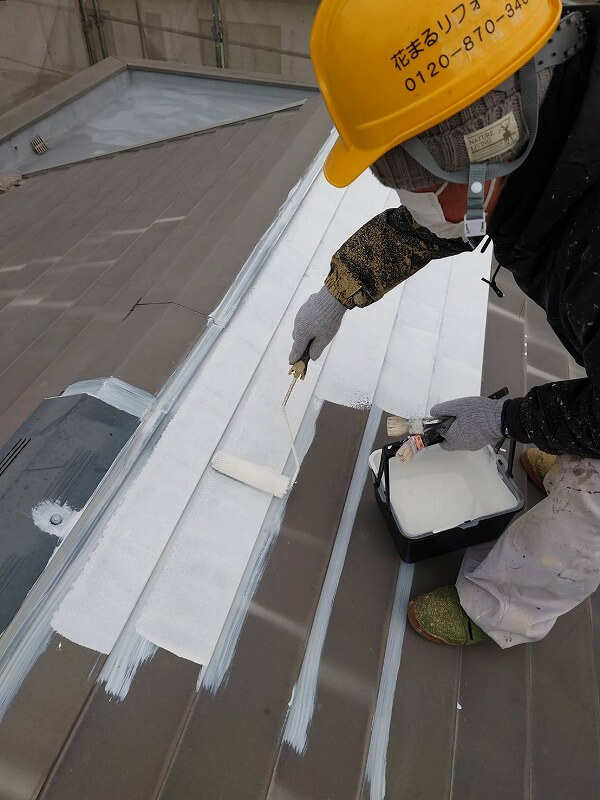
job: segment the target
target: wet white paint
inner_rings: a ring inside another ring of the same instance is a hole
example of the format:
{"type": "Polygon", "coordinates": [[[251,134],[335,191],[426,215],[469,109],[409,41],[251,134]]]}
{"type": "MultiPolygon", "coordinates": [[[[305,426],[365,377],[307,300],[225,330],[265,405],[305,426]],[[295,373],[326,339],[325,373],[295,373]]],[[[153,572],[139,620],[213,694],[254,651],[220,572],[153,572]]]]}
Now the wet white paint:
{"type": "MultiPolygon", "coordinates": [[[[472,452],[446,452],[438,444],[421,450],[410,462],[402,462],[396,458],[390,459],[390,491],[392,508],[402,530],[407,537],[411,538],[432,532],[447,530],[467,522],[474,522],[483,517],[500,514],[517,508],[521,501],[511,490],[498,471],[494,452],[489,448],[472,452]]],[[[369,461],[372,469],[376,474],[380,466],[381,449],[370,455],[369,461]]]]}
{"type": "MultiPolygon", "coordinates": [[[[477,393],[479,389],[484,336],[487,293],[479,278],[489,273],[489,256],[483,258],[476,252],[461,257],[431,263],[400,287],[398,309],[376,385],[374,405],[392,413],[404,416],[423,416],[433,403],[449,397],[477,393]],[[468,327],[472,340],[466,348],[462,342],[462,321],[466,305],[478,322],[468,327]],[[444,379],[449,372],[452,376],[450,388],[445,390],[444,379]],[[470,259],[474,259],[472,271],[470,259]]],[[[317,696],[321,653],[326,635],[336,590],[348,545],[354,516],[350,514],[346,529],[339,531],[336,541],[337,554],[330,562],[284,733],[284,741],[300,755],[306,749],[317,696]]],[[[388,679],[382,678],[383,701],[374,723],[370,755],[371,782],[375,787],[373,798],[385,782],[385,762],[389,732],[386,702],[391,704],[404,633],[404,618],[413,567],[408,568],[400,574],[394,625],[390,627],[391,646],[386,673],[388,679]]],[[[366,462],[368,455],[366,451],[358,457],[366,462]]]]}
{"type": "Polygon", "coordinates": [[[421,417],[427,415],[432,405],[447,399],[479,393],[480,389],[488,290],[480,278],[489,276],[491,255],[489,250],[484,254],[474,252],[430,263],[402,285],[402,294],[397,316],[376,393],[375,403],[387,412],[404,417],[421,417]]]}
{"type": "MultiPolygon", "coordinates": [[[[317,386],[316,393],[322,399],[342,405],[357,408],[369,408],[373,401],[394,324],[403,287],[399,286],[376,303],[363,309],[354,309],[344,315],[341,327],[332,344],[325,369],[317,386]]],[[[339,216],[345,232],[349,222],[351,232],[360,227],[362,203],[358,203],[353,195],[348,195],[340,208],[339,216]]],[[[326,263],[340,242],[335,229],[322,242],[317,255],[319,262],[326,263]]],[[[367,190],[372,193],[373,199],[369,204],[376,210],[376,198],[381,197],[381,188],[372,177],[362,188],[361,199],[363,203],[369,202],[367,190]]],[[[382,208],[397,205],[395,193],[391,192],[384,199],[382,208]]]]}
{"type": "MultiPolygon", "coordinates": [[[[199,591],[223,596],[232,588],[227,576],[234,573],[239,557],[240,537],[256,535],[257,531],[245,528],[246,516],[265,514],[270,499],[211,470],[204,474],[217,447],[281,470],[287,454],[275,445],[285,433],[278,406],[290,381],[272,357],[267,370],[278,373],[276,382],[252,381],[284,307],[294,288],[289,278],[275,286],[275,274],[250,293],[238,315],[217,341],[183,402],[115,515],[110,519],[96,551],[52,621],[56,629],[76,642],[108,654],[114,645],[174,531],[183,537],[173,568],[176,574],[181,565],[189,581],[178,575],[175,586],[166,586],[161,596],[166,603],[182,601],[181,587],[185,586],[190,596],[168,614],[175,616],[171,621],[157,608],[158,614],[182,641],[172,642],[173,651],[181,654],[206,653],[206,642],[210,640],[218,617],[213,606],[205,607],[200,618],[190,622],[189,614],[199,591]],[[257,421],[249,418],[236,430],[234,440],[221,440],[246,391],[259,392],[258,403],[270,401],[263,411],[262,425],[252,428],[257,421]],[[219,530],[233,519],[239,535],[229,536],[219,530]],[[208,560],[203,564],[196,558],[185,564],[190,550],[192,555],[206,552],[208,560]],[[186,526],[179,523],[189,503],[197,516],[186,515],[186,526]],[[192,564],[202,572],[191,577],[188,569],[192,564]]],[[[309,396],[319,370],[313,368],[304,384],[309,396]]],[[[292,411],[295,399],[308,399],[299,392],[289,405],[292,411]]]]}
{"type": "MultiPolygon", "coordinates": [[[[193,383],[201,367],[223,330],[223,326],[209,319],[206,329],[187,357],[168,380],[123,452],[123,457],[117,460],[86,507],[85,513],[34,586],[14,620],[4,633],[0,650],[0,720],[13,701],[25,678],[47,646],[53,631],[51,621],[55,611],[69,592],[89,558],[93,555],[104,532],[106,522],[120,505],[164,431],[181,405],[186,387],[193,383]]],[[[277,217],[261,238],[231,285],[219,308],[224,319],[230,319],[242,301],[249,286],[256,282],[275,246],[318,175],[336,135],[332,133],[305,174],[289,194],[277,217]]],[[[128,633],[124,627],[121,635],[125,638],[128,633]]]]}
{"type": "MultiPolygon", "coordinates": [[[[139,633],[162,647],[203,665],[209,662],[269,507],[270,498],[229,478],[209,472],[202,479],[189,503],[161,575],[140,617],[137,627],[139,633]]],[[[290,344],[290,334],[298,308],[311,292],[318,290],[323,279],[319,246],[298,289],[292,298],[219,445],[219,449],[281,473],[290,452],[290,444],[280,407],[291,380],[285,363],[290,344]]],[[[307,411],[320,375],[329,373],[331,353],[326,358],[309,364],[306,380],[298,382],[288,402],[287,410],[294,435],[307,411]]],[[[343,242],[357,221],[348,215],[348,208],[357,206],[356,196],[360,193],[364,215],[365,194],[371,191],[376,212],[387,201],[387,195],[369,175],[351,190],[356,199],[344,197],[335,216],[336,230],[327,232],[343,242]]],[[[383,360],[387,339],[373,337],[372,358],[383,360]]],[[[268,287],[268,298],[272,296],[275,287],[268,287]]],[[[376,386],[374,382],[369,393],[371,400],[376,386]]],[[[305,236],[298,244],[307,245],[308,241],[305,236]]]]}
{"type": "MultiPolygon", "coordinates": [[[[279,533],[285,509],[285,505],[274,500],[271,504],[239,585],[228,615],[209,663],[199,676],[198,690],[203,689],[215,694],[227,676],[232,663],[243,624],[252,605],[253,599],[265,569],[269,555],[279,533]]],[[[317,400],[313,400],[305,415],[296,439],[296,447],[301,462],[314,438],[316,424],[321,408],[321,403],[317,400]]],[[[286,471],[290,470],[293,458],[289,457],[286,471]]]]}
{"type": "Polygon", "coordinates": [[[365,775],[365,780],[370,800],[386,800],[386,775],[388,746],[394,698],[402,652],[403,641],[406,627],[406,613],[413,579],[414,565],[401,562],[399,569],[382,670],[379,685],[377,701],[373,718],[365,775]]]}
{"type": "Polygon", "coordinates": [[[113,377],[108,377],[77,382],[64,389],[63,396],[85,394],[95,397],[112,406],[141,419],[153,405],[157,398],[145,391],[113,377]]]}
{"type": "MultiPolygon", "coordinates": [[[[239,634],[280,524],[284,505],[209,469],[210,458],[217,448],[279,471],[289,468],[289,441],[279,406],[290,382],[286,366],[293,320],[301,303],[322,285],[332,253],[364,222],[389,204],[389,193],[367,173],[344,192],[332,188],[319,177],[269,257],[260,276],[246,295],[244,279],[214,314],[215,325],[225,326],[193,381],[189,384],[161,437],[104,528],[99,543],[51,621],[55,630],[81,645],[112,655],[102,676],[108,690],[122,699],[138,666],[158,646],[205,666],[198,685],[216,691],[230,667],[239,634]]],[[[374,399],[388,411],[406,416],[424,414],[430,395],[443,400],[443,374],[450,359],[456,386],[471,387],[483,345],[483,327],[466,349],[459,331],[465,304],[460,292],[480,292],[478,270],[470,271],[469,286],[465,289],[466,262],[456,261],[431,265],[369,309],[348,312],[334,344],[317,363],[310,363],[307,380],[298,385],[288,406],[294,434],[325,399],[355,408],[371,405],[374,399]],[[447,297],[455,291],[461,309],[446,316],[447,297]],[[450,352],[439,357],[442,337],[450,352]]],[[[354,516],[348,510],[346,541],[342,536],[329,581],[331,592],[323,597],[323,611],[306,668],[304,691],[299,683],[289,715],[299,722],[289,741],[305,742],[315,701],[319,658],[354,516]]],[[[366,474],[368,451],[364,451],[360,468],[366,474]]]]}
{"type": "MultiPolygon", "coordinates": [[[[52,620],[56,630],[80,644],[108,654],[113,647],[152,575],[153,588],[140,611],[135,631],[149,641],[203,665],[209,662],[272,499],[207,468],[216,447],[276,470],[284,469],[290,448],[280,405],[290,381],[286,366],[293,320],[301,303],[322,284],[324,270],[320,244],[327,238],[329,254],[353,232],[355,217],[335,213],[346,194],[335,190],[319,177],[308,195],[314,202],[304,203],[268,260],[261,275],[214,346],[158,444],[120,506],[108,522],[98,547],[52,620]]],[[[310,403],[325,360],[310,364],[306,380],[300,383],[287,405],[292,427],[296,433],[310,403]]],[[[366,186],[377,189],[375,213],[382,209],[389,194],[367,176],[353,187],[354,199],[347,202],[354,208],[366,186]]],[[[372,215],[363,205],[362,222],[372,215]]]]}
{"type": "Polygon", "coordinates": [[[317,394],[323,399],[343,405],[358,408],[369,408],[373,400],[396,315],[401,294],[401,286],[383,297],[379,302],[364,309],[356,309],[345,315],[340,330],[331,346],[326,369],[316,390],[317,394]]]}
{"type": "Polygon", "coordinates": [[[107,694],[121,700],[127,695],[138,668],[153,657],[157,650],[157,646],[139,636],[133,636],[120,648],[118,643],[109,656],[97,681],[104,684],[107,694]]]}
{"type": "Polygon", "coordinates": [[[34,523],[38,529],[44,532],[55,536],[62,540],[67,536],[81,515],[81,511],[75,511],[67,505],[64,505],[51,500],[44,500],[32,508],[32,518],[34,523]],[[58,524],[53,524],[50,519],[60,517],[62,521],[58,524]]]}
{"type": "Polygon", "coordinates": [[[320,662],[335,597],[341,576],[358,506],[361,498],[368,470],[367,460],[380,422],[381,412],[373,406],[368,418],[333,549],[312,626],[299,677],[293,692],[283,736],[284,742],[300,755],[304,753],[307,747],[308,733],[314,712],[320,662]]]}

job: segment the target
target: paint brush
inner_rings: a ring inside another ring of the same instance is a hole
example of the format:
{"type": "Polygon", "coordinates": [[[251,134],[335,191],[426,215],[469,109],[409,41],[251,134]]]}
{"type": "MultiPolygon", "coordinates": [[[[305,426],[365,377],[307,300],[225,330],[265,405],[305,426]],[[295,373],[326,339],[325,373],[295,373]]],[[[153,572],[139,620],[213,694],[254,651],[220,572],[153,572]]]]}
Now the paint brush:
{"type": "MultiPolygon", "coordinates": [[[[422,436],[427,435],[428,441],[425,442],[425,446],[436,443],[439,441],[455,419],[455,416],[441,415],[437,417],[407,418],[400,416],[389,416],[387,420],[387,432],[389,437],[398,438],[405,436],[422,436]]],[[[504,387],[490,395],[490,399],[500,399],[508,394],[508,388],[504,387]]]]}
{"type": "Polygon", "coordinates": [[[399,416],[390,416],[387,420],[387,430],[388,436],[396,438],[407,435],[423,435],[426,430],[436,427],[440,427],[455,418],[447,416],[416,418],[406,418],[399,416]]]}
{"type": "Polygon", "coordinates": [[[212,467],[218,472],[259,490],[282,499],[296,481],[300,468],[299,460],[289,419],[287,415],[286,406],[297,381],[305,378],[310,357],[309,352],[312,339],[301,358],[290,367],[289,374],[294,377],[282,403],[282,411],[290,439],[292,452],[295,462],[295,471],[292,479],[272,469],[221,451],[215,452],[211,461],[212,467]]]}
{"type": "Polygon", "coordinates": [[[433,444],[441,442],[444,434],[455,419],[453,416],[441,416],[437,418],[425,418],[409,419],[392,415],[387,421],[387,433],[394,438],[405,438],[397,451],[396,456],[402,462],[410,462],[417,454],[421,450],[433,444]]]}

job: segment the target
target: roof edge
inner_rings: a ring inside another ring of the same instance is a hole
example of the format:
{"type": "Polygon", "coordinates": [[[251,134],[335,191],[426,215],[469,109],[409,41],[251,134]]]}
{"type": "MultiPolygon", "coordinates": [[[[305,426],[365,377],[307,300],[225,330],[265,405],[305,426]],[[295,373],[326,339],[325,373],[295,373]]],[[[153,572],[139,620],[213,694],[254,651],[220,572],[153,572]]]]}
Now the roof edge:
{"type": "Polygon", "coordinates": [[[61,82],[39,95],[0,115],[0,143],[10,138],[29,126],[40,120],[122,72],[129,68],[127,63],[121,59],[111,56],[61,82]]]}
{"type": "Polygon", "coordinates": [[[26,171],[22,173],[23,179],[41,175],[50,172],[71,167],[77,164],[88,163],[154,147],[158,147],[167,143],[178,141],[213,132],[220,129],[289,112],[299,110],[308,100],[300,99],[267,111],[261,112],[251,115],[229,120],[219,124],[214,124],[191,131],[145,142],[121,149],[90,156],[76,160],[35,170],[26,171]]]}
{"type": "Polygon", "coordinates": [[[217,68],[185,64],[176,62],[167,62],[156,60],[124,58],[124,62],[130,69],[143,71],[158,72],[186,76],[201,77],[261,85],[295,88],[318,92],[319,88],[316,81],[308,83],[272,77],[266,73],[255,73],[241,72],[224,68],[217,68]]]}
{"type": "Polygon", "coordinates": [[[111,56],[83,70],[39,95],[0,115],[0,144],[31,125],[46,117],[110,79],[126,70],[134,70],[195,77],[200,77],[260,85],[295,88],[313,92],[319,92],[317,84],[278,79],[259,73],[246,73],[225,69],[187,65],[181,63],[139,59],[125,59],[111,56]]]}

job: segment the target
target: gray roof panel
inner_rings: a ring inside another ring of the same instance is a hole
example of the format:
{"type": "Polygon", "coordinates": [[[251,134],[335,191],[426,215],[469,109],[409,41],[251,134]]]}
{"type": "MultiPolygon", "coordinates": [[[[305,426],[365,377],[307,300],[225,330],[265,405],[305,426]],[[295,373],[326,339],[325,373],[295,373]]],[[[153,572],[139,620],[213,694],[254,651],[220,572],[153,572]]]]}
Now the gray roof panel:
{"type": "Polygon", "coordinates": [[[229,285],[327,136],[330,124],[319,98],[313,98],[299,110],[235,125],[193,137],[58,170],[26,180],[23,186],[0,197],[0,210],[7,208],[7,216],[0,217],[0,310],[1,372],[4,388],[0,402],[0,439],[9,436],[46,395],[56,394],[75,380],[115,374],[153,392],[161,386],[206,327],[206,316],[218,306],[229,285]],[[11,213],[13,202],[19,206],[19,213],[11,213]],[[59,187],[53,199],[54,179],[59,187]]]}
{"type": "MultiPolygon", "coordinates": [[[[197,796],[279,800],[382,800],[368,780],[366,768],[398,576],[403,570],[373,499],[369,479],[364,486],[314,676],[316,699],[306,749],[300,754],[283,741],[290,703],[306,654],[369,413],[326,403],[283,521],[239,634],[230,668],[214,694],[204,688],[196,695],[198,666],[160,650],[139,668],[125,701],[117,703],[95,682],[106,657],[54,636],[28,674],[0,726],[2,798],[156,798],[171,800],[197,796]]],[[[327,135],[330,125],[319,99],[312,98],[299,110],[231,126],[211,133],[41,174],[0,199],[0,235],[4,236],[0,266],[0,331],[6,392],[0,412],[0,434],[10,434],[43,397],[76,380],[111,373],[153,392],[158,390],[202,333],[241,267],[327,135]]],[[[561,619],[543,642],[502,651],[490,643],[465,650],[436,646],[406,629],[392,706],[388,743],[384,741],[386,797],[469,798],[593,798],[597,793],[599,764],[598,641],[598,595],[561,619]]],[[[543,376],[566,378],[573,368],[546,329],[541,316],[504,273],[499,280],[507,297],[490,302],[482,390],[486,394],[507,383],[515,396],[543,376]]],[[[412,595],[454,581],[461,553],[415,564],[412,595]]],[[[518,467],[516,475],[531,504],[540,498],[518,467]]],[[[382,419],[376,441],[384,438],[382,419]]]]}

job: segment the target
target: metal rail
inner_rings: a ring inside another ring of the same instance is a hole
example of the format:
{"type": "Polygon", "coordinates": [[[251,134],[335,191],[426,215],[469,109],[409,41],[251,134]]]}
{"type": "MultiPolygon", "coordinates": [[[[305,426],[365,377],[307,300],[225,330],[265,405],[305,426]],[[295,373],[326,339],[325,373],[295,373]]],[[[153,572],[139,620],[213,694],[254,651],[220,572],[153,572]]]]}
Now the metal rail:
{"type": "MultiPolygon", "coordinates": [[[[139,31],[143,57],[148,58],[148,52],[145,31],[156,31],[213,42],[217,45],[223,46],[224,41],[222,25],[212,25],[217,32],[216,36],[188,30],[150,24],[141,20],[141,10],[136,2],[136,15],[138,19],[121,18],[107,13],[101,9],[99,0],[92,0],[93,10],[88,8],[85,0],[78,0],[79,9],[46,0],[15,0],[18,2],[78,14],[81,19],[90,64],[96,63],[98,59],[92,33],[94,25],[98,30],[98,36],[103,57],[107,57],[108,52],[102,24],[106,21],[137,27],[139,31]]],[[[226,43],[230,45],[297,58],[310,60],[310,54],[302,52],[246,42],[227,38],[226,43]]],[[[217,66],[224,66],[224,57],[219,58],[217,53],[217,66]]]]}

